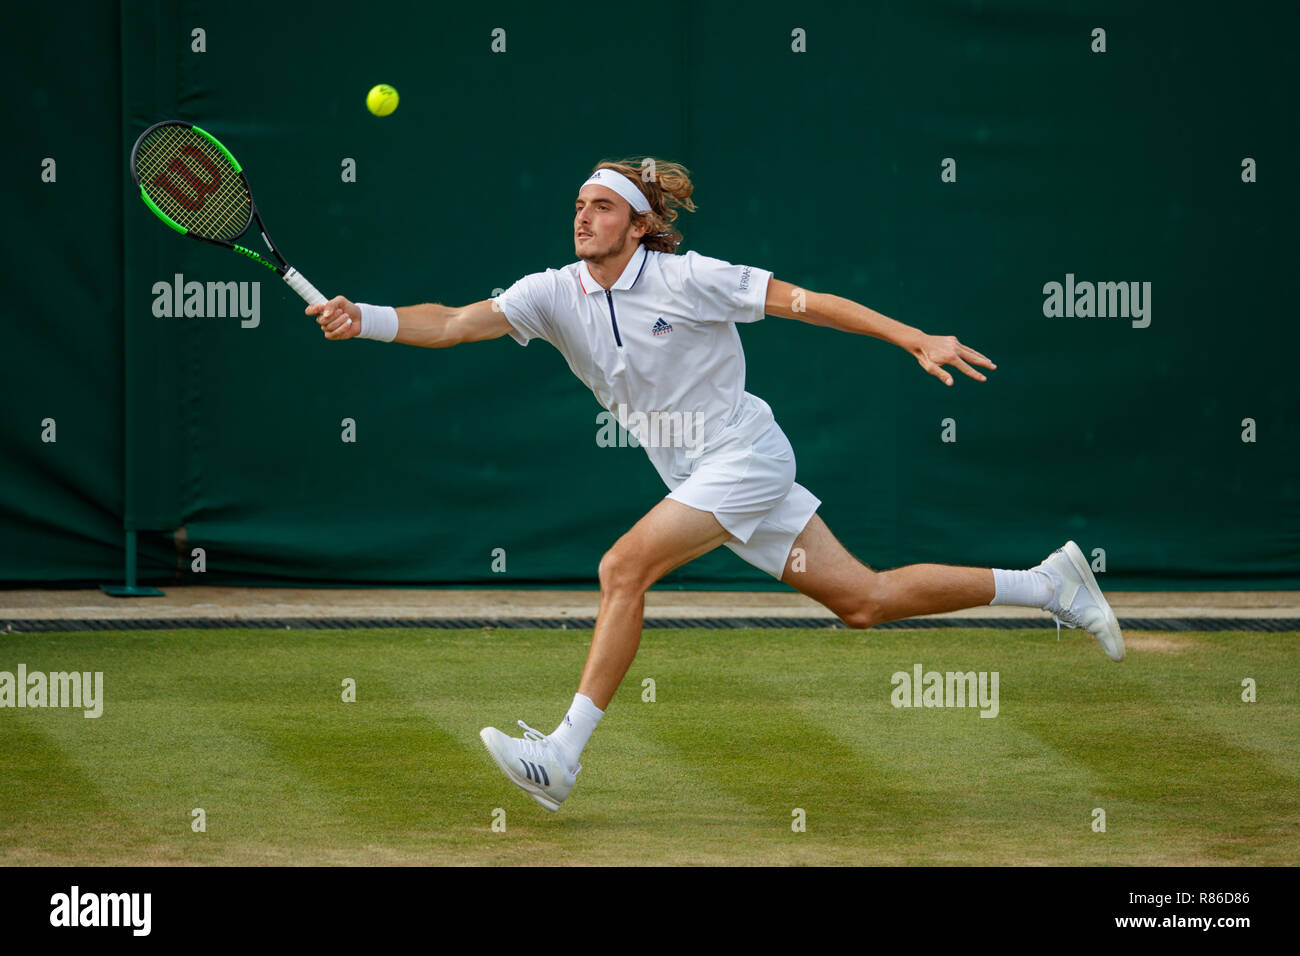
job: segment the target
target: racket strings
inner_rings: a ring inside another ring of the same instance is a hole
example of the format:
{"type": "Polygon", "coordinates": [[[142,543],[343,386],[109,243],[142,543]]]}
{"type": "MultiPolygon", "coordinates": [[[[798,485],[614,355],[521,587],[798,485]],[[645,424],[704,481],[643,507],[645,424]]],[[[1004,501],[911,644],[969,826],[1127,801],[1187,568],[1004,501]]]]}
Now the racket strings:
{"type": "Polygon", "coordinates": [[[151,186],[150,195],[166,213],[194,232],[216,238],[231,238],[243,231],[247,220],[246,210],[240,210],[244,183],[210,142],[185,128],[173,126],[162,128],[147,161],[141,163],[141,181],[151,186]],[[210,164],[211,168],[199,168],[193,157],[195,152],[210,164]],[[212,193],[201,191],[203,186],[210,184],[215,177],[220,183],[212,193]],[[151,174],[145,179],[145,166],[151,174]]]}
{"type": "Polygon", "coordinates": [[[169,125],[157,128],[139,147],[136,160],[136,176],[149,197],[164,214],[194,234],[217,239],[233,239],[246,230],[251,218],[252,200],[242,176],[237,172],[223,153],[209,140],[185,126],[169,125]]]}

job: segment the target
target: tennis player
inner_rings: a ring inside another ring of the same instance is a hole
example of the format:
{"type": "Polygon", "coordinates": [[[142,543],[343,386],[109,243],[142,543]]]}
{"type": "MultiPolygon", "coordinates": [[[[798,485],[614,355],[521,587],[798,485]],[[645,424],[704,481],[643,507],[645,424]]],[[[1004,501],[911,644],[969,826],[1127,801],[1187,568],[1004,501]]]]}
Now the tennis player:
{"type": "Polygon", "coordinates": [[[930,335],[839,296],[800,289],[755,266],[735,265],[694,252],[677,253],[683,236],[673,225],[680,209],[694,210],[689,172],[679,164],[649,160],[600,163],[577,192],[573,228],[576,263],[523,277],[498,297],[457,308],[432,303],[398,308],[358,304],[341,297],[307,308],[331,341],[360,337],[437,349],[509,335],[522,345],[539,338],[559,350],[576,376],[644,447],[670,492],[606,551],[599,564],[600,603],[592,641],[574,700],[555,732],[545,736],[522,722],[523,739],[486,727],[480,737],[504,775],[551,812],[568,796],[580,768],[579,758],[638,650],[646,592],[660,577],[721,545],[832,610],[849,628],[868,628],[887,621],[990,604],[1043,608],[1061,624],[1090,632],[1113,661],[1122,660],[1125,648],[1118,622],[1080,549],[1071,541],[1028,571],[921,564],[876,572],[849,554],[816,513],[820,500],[796,481],[795,454],[765,401],[745,391],[745,361],[737,326],[770,315],[882,339],[906,350],[925,372],[952,386],[951,368],[982,383],[995,363],[952,336],[930,335]]]}

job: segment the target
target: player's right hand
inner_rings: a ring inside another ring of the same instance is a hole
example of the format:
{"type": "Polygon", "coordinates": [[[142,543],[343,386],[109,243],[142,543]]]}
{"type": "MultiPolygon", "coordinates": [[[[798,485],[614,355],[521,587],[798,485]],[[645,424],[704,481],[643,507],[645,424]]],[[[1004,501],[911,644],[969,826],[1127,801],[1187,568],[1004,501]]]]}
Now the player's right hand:
{"type": "Polygon", "coordinates": [[[322,330],[326,339],[337,341],[345,340],[359,335],[361,330],[361,314],[359,306],[342,296],[337,296],[322,304],[309,305],[305,310],[306,314],[316,316],[318,324],[322,330]]]}

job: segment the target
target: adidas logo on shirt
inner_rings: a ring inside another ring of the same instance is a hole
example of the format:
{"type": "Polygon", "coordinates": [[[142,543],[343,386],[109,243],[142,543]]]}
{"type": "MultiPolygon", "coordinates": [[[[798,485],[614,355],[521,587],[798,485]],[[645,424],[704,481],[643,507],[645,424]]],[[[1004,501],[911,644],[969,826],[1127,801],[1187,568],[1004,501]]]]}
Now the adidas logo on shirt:
{"type": "Polygon", "coordinates": [[[656,336],[669,333],[673,330],[672,325],[668,323],[660,316],[652,328],[652,335],[656,336]]]}

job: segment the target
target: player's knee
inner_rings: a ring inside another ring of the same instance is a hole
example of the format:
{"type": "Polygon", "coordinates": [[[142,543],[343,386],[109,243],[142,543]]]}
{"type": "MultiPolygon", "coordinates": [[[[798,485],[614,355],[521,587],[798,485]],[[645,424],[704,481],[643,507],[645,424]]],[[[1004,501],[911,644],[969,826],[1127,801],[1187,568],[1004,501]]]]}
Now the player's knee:
{"type": "Polygon", "coordinates": [[[884,622],[887,618],[882,605],[873,587],[869,586],[863,590],[854,594],[843,602],[835,610],[841,621],[850,629],[867,629],[884,622]]]}
{"type": "Polygon", "coordinates": [[[870,608],[863,607],[848,611],[839,615],[842,622],[851,629],[868,629],[882,622],[881,617],[870,608]]]}
{"type": "Polygon", "coordinates": [[[612,548],[603,555],[598,568],[598,577],[602,594],[645,592],[649,586],[645,581],[645,572],[640,563],[628,553],[617,548],[612,548]]]}

